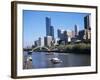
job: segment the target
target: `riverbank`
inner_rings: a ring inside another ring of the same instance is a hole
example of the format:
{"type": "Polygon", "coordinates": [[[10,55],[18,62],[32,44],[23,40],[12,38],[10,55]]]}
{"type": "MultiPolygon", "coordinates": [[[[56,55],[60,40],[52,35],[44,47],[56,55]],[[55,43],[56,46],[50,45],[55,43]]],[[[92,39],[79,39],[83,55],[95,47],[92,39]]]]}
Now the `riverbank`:
{"type": "Polygon", "coordinates": [[[80,51],[33,51],[36,52],[42,52],[55,53],[68,53],[81,54],[90,54],[91,53],[90,50],[83,51],[79,50],[80,51]]]}
{"type": "MultiPolygon", "coordinates": [[[[49,51],[44,49],[42,50],[38,50],[40,49],[33,51],[36,52],[51,52],[64,53],[77,53],[84,54],[82,53],[86,54],[90,54],[91,52],[91,44],[89,43],[79,43],[75,44],[71,44],[61,45],[57,45],[49,48],[51,49],[49,51]]],[[[29,50],[23,50],[26,51],[31,51],[31,49],[27,49],[29,50]]]]}
{"type": "Polygon", "coordinates": [[[83,53],[90,54],[91,52],[91,44],[89,43],[80,43],[78,44],[74,44],[62,45],[58,46],[58,52],[72,53],[83,53]]]}
{"type": "MultiPolygon", "coordinates": [[[[44,52],[51,52],[64,53],[77,53],[84,54],[82,53],[86,54],[90,54],[91,52],[91,44],[89,43],[80,43],[76,44],[71,44],[63,45],[59,45],[55,47],[56,50],[45,51],[44,49],[44,52]]],[[[43,51],[39,51],[37,52],[41,52],[43,51]]]]}

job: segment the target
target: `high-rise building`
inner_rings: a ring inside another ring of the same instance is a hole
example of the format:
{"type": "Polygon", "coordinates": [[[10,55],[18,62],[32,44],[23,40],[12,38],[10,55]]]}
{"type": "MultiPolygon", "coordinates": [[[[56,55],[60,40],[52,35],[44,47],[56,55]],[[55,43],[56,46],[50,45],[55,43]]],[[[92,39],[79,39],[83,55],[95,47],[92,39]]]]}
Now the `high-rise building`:
{"type": "Polygon", "coordinates": [[[75,33],[72,29],[72,38],[74,38],[75,37],[75,33]]]}
{"type": "Polygon", "coordinates": [[[39,46],[41,46],[41,38],[39,36],[38,41],[39,46]]]}
{"type": "Polygon", "coordinates": [[[51,35],[54,40],[54,27],[52,26],[50,26],[50,37],[51,35]]]}
{"type": "Polygon", "coordinates": [[[62,37],[61,36],[61,30],[59,29],[57,30],[58,38],[62,37]]]}
{"type": "Polygon", "coordinates": [[[40,47],[44,46],[44,38],[40,37],[39,36],[38,40],[34,41],[34,45],[38,47],[39,45],[40,47]]]}
{"type": "Polygon", "coordinates": [[[59,43],[64,44],[69,43],[67,42],[71,42],[71,38],[73,37],[72,32],[68,30],[64,30],[58,29],[57,31],[58,33],[59,43]]]}
{"type": "Polygon", "coordinates": [[[84,37],[85,31],[84,30],[80,30],[79,33],[78,38],[79,40],[83,40],[85,36],[84,37]]]}
{"type": "Polygon", "coordinates": [[[74,34],[72,31],[68,30],[61,30],[59,29],[57,30],[58,34],[58,38],[62,40],[68,37],[72,38],[74,34]]]}
{"type": "Polygon", "coordinates": [[[54,28],[55,27],[51,26],[51,19],[48,17],[46,17],[46,36],[52,36],[53,40],[54,38],[54,28]]]}
{"type": "Polygon", "coordinates": [[[44,38],[40,37],[39,36],[38,42],[39,46],[42,46],[40,47],[44,46],[44,38]]]}
{"type": "Polygon", "coordinates": [[[92,15],[88,15],[84,17],[84,28],[85,32],[84,35],[84,39],[87,39],[85,40],[90,39],[91,39],[91,20],[90,22],[91,18],[90,20],[91,16],[92,15]]]}
{"type": "Polygon", "coordinates": [[[64,38],[64,34],[65,30],[59,29],[57,31],[58,38],[62,40],[64,38]]]}
{"type": "Polygon", "coordinates": [[[91,27],[90,24],[91,24],[90,21],[91,16],[89,15],[88,15],[84,17],[84,27],[85,29],[89,29],[91,27]]]}
{"type": "Polygon", "coordinates": [[[34,44],[36,47],[39,46],[39,40],[35,40],[37,41],[34,41],[34,44]]]}
{"type": "Polygon", "coordinates": [[[52,45],[52,36],[47,36],[45,37],[44,38],[44,45],[48,47],[51,47],[52,45]]]}
{"type": "Polygon", "coordinates": [[[78,35],[78,32],[77,25],[73,26],[75,27],[75,37],[79,36],[78,35]]]}
{"type": "Polygon", "coordinates": [[[46,36],[50,36],[50,31],[51,23],[51,19],[48,17],[46,17],[46,36]]]}
{"type": "Polygon", "coordinates": [[[90,17],[92,16],[88,15],[84,17],[84,30],[79,31],[79,36],[77,37],[81,40],[90,40],[91,38],[91,28],[90,24],[91,26],[90,17]]]}

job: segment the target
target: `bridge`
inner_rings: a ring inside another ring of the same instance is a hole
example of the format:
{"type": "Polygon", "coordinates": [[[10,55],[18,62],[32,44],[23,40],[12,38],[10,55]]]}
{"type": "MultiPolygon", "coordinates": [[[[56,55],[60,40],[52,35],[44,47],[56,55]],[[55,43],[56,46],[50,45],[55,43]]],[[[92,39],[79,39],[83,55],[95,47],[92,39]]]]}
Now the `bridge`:
{"type": "Polygon", "coordinates": [[[44,49],[48,51],[49,51],[51,50],[47,47],[43,46],[38,46],[34,48],[32,48],[32,52],[38,49],[41,51],[44,49]]]}

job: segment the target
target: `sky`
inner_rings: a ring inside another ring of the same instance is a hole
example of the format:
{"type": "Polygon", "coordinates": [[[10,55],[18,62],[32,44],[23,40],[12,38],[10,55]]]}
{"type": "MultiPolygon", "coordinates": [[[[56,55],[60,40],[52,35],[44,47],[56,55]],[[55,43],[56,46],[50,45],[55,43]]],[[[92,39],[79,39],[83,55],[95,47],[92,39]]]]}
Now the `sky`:
{"type": "Polygon", "coordinates": [[[38,40],[39,37],[45,37],[46,35],[46,22],[45,18],[47,17],[51,18],[51,24],[54,28],[54,35],[56,39],[57,37],[57,29],[68,30],[72,30],[70,31],[74,30],[74,26],[76,25],[78,26],[78,30],[80,30],[84,29],[84,17],[90,13],[81,13],[65,12],[57,12],[45,11],[41,11],[27,10],[23,10],[23,46],[25,47],[29,46],[34,45],[34,41],[37,40],[38,40]]]}

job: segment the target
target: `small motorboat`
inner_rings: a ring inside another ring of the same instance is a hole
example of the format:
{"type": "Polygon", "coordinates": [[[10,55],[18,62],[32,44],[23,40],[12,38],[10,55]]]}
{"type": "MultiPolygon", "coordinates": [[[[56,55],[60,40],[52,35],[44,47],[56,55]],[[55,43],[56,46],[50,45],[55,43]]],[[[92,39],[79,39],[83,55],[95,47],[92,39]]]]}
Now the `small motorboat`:
{"type": "Polygon", "coordinates": [[[58,58],[54,58],[50,59],[51,62],[55,64],[57,63],[61,63],[62,61],[58,58]]]}
{"type": "Polygon", "coordinates": [[[28,56],[27,59],[27,61],[32,61],[32,57],[30,56],[28,56]]]}

